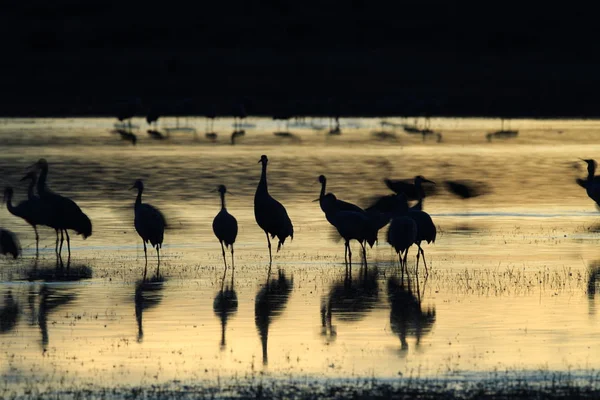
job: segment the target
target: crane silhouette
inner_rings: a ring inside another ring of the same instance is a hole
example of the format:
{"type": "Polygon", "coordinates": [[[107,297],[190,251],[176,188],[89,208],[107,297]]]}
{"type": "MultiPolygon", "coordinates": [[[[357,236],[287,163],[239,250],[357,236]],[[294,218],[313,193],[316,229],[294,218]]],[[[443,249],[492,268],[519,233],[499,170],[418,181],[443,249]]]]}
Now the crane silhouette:
{"type": "MultiPolygon", "coordinates": [[[[335,209],[338,211],[352,211],[362,213],[366,212],[360,207],[351,203],[335,198],[335,209]]],[[[321,190],[319,198],[320,206],[324,213],[326,211],[323,207],[324,198],[326,194],[326,186],[327,180],[324,175],[319,175],[318,180],[321,184],[321,190]]]]}
{"type": "Polygon", "coordinates": [[[424,211],[410,209],[407,214],[408,217],[414,220],[417,228],[415,243],[418,246],[416,272],[418,272],[418,268],[420,255],[422,255],[425,268],[426,275],[428,274],[428,270],[424,251],[421,244],[424,241],[428,243],[435,243],[437,234],[437,230],[429,214],[424,211]]]}
{"type": "Polygon", "coordinates": [[[33,165],[40,170],[39,178],[37,182],[37,187],[41,205],[39,209],[45,225],[55,229],[56,233],[56,249],[57,258],[61,258],[60,257],[64,240],[63,232],[67,237],[68,252],[69,260],[71,255],[70,244],[69,229],[74,230],[77,234],[81,234],[84,239],[92,235],[92,224],[90,220],[87,216],[73,200],[55,193],[48,189],[46,183],[49,167],[47,161],[43,158],[33,165]],[[58,246],[58,236],[59,230],[61,234],[60,249],[58,246]]]}
{"type": "Polygon", "coordinates": [[[148,242],[156,249],[158,258],[156,276],[160,277],[159,271],[160,265],[160,248],[162,247],[166,223],[163,215],[158,209],[151,205],[146,203],[142,203],[142,195],[144,188],[143,180],[137,179],[131,189],[138,189],[137,197],[134,206],[134,225],[136,230],[143,242],[145,258],[145,263],[143,279],[146,280],[148,259],[147,258],[147,250],[146,243],[148,242]]]}
{"type": "Polygon", "coordinates": [[[0,228],[0,254],[6,255],[9,254],[15,259],[21,254],[21,247],[18,239],[16,235],[12,232],[6,229],[0,228]]]}
{"type": "Polygon", "coordinates": [[[581,186],[585,188],[588,195],[591,199],[595,201],[598,207],[600,207],[600,176],[595,176],[595,172],[597,167],[596,161],[592,159],[580,159],[587,163],[587,167],[588,175],[585,180],[581,179],[577,179],[577,183],[581,186]]]}
{"type": "Polygon", "coordinates": [[[365,212],[347,211],[341,211],[336,208],[337,201],[336,197],[331,192],[323,196],[322,206],[327,219],[336,229],[345,242],[345,254],[348,254],[348,258],[350,269],[352,265],[352,252],[349,244],[352,239],[357,240],[361,247],[365,264],[367,263],[365,243],[369,243],[371,247],[377,241],[377,227],[369,216],[365,212]]]}
{"type": "Polygon", "coordinates": [[[426,194],[422,184],[425,183],[429,183],[435,185],[435,182],[427,179],[420,175],[419,175],[414,178],[414,184],[415,190],[417,197],[417,203],[411,207],[411,210],[423,210],[423,202],[426,194]]]}
{"type": "MultiPolygon", "coordinates": [[[[404,194],[409,201],[418,200],[420,196],[426,197],[431,196],[437,193],[437,189],[436,186],[426,185],[422,185],[419,187],[421,188],[417,187],[417,183],[414,178],[412,179],[394,180],[388,179],[384,179],[384,182],[389,189],[398,194],[404,194]]],[[[432,182],[427,180],[423,180],[419,183],[428,182],[432,182]]]]}
{"type": "Polygon", "coordinates": [[[256,221],[260,228],[263,229],[267,237],[269,253],[269,268],[272,263],[272,257],[271,244],[269,234],[273,238],[277,237],[279,241],[277,248],[278,252],[288,236],[293,240],[293,226],[291,221],[284,206],[270,195],[268,191],[267,178],[267,169],[268,159],[266,155],[262,155],[259,161],[262,165],[261,177],[255,193],[254,202],[254,212],[256,221]]]}
{"type": "MultiPolygon", "coordinates": [[[[6,202],[8,211],[12,214],[23,219],[34,228],[36,240],[36,258],[39,254],[39,238],[37,226],[43,224],[41,212],[40,200],[35,196],[21,202],[15,206],[12,203],[13,191],[13,187],[6,187],[4,193],[4,202],[6,202]]],[[[31,184],[35,184],[34,180],[31,184]]]]}
{"type": "Polygon", "coordinates": [[[395,250],[399,258],[399,263],[402,273],[407,269],[407,265],[406,261],[409,248],[416,242],[417,236],[417,225],[414,219],[407,216],[408,211],[408,207],[405,196],[401,194],[402,195],[395,195],[398,204],[393,214],[387,235],[387,241],[395,250]]]}
{"type": "Polygon", "coordinates": [[[234,268],[234,250],[233,246],[238,232],[237,220],[230,214],[228,212],[225,205],[225,199],[226,187],[223,185],[219,185],[218,190],[221,200],[221,209],[214,219],[212,225],[214,233],[221,245],[225,269],[226,271],[227,267],[225,253],[225,247],[231,247],[232,268],[234,268]]]}

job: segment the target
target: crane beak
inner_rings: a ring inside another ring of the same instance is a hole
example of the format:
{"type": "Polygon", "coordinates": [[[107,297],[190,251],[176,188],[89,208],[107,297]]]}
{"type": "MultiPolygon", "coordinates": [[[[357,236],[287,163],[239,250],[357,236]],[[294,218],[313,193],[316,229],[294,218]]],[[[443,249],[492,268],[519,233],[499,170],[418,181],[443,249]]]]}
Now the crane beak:
{"type": "Polygon", "coordinates": [[[434,184],[435,185],[436,183],[430,180],[423,178],[422,181],[428,183],[434,184]]]}
{"type": "Polygon", "coordinates": [[[128,189],[131,190],[132,190],[136,188],[134,184],[133,186],[128,189]]]}
{"type": "Polygon", "coordinates": [[[21,182],[26,180],[30,178],[30,175],[28,174],[26,175],[22,178],[20,180],[21,182]]]}
{"type": "Polygon", "coordinates": [[[39,168],[38,167],[38,162],[36,162],[32,164],[25,169],[32,171],[31,170],[39,168]]]}
{"type": "Polygon", "coordinates": [[[314,202],[320,201],[320,199],[318,198],[311,201],[314,202]]]}

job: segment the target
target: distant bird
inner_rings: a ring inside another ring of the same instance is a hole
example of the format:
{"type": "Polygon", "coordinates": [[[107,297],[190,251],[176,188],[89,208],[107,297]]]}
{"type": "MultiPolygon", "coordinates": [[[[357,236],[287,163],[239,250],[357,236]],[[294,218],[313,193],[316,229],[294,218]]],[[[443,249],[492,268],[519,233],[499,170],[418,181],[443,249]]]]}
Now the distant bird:
{"type": "Polygon", "coordinates": [[[234,145],[237,138],[243,136],[245,136],[245,130],[243,130],[239,129],[234,131],[231,136],[231,145],[234,145]]]}
{"type": "Polygon", "coordinates": [[[55,193],[48,189],[46,183],[48,172],[48,162],[43,158],[33,165],[33,166],[41,171],[37,183],[37,187],[41,205],[40,209],[41,215],[45,225],[55,229],[57,237],[56,242],[56,253],[58,258],[60,256],[64,239],[63,232],[66,234],[67,240],[69,259],[71,254],[70,247],[70,238],[68,232],[69,228],[82,235],[84,239],[92,235],[92,224],[90,220],[87,216],[73,200],[55,193]],[[58,248],[58,236],[59,230],[61,234],[60,248],[58,248]]]}
{"type": "Polygon", "coordinates": [[[142,180],[138,179],[131,188],[139,190],[134,207],[134,225],[137,232],[142,239],[144,247],[145,260],[144,277],[144,281],[146,280],[147,270],[147,252],[146,243],[150,242],[151,246],[156,249],[158,259],[156,276],[159,277],[160,259],[160,248],[162,247],[166,223],[163,215],[158,209],[147,203],[142,203],[142,195],[144,188],[142,180]]]}
{"type": "Polygon", "coordinates": [[[395,195],[397,203],[387,234],[387,241],[395,250],[399,257],[399,261],[400,267],[403,273],[407,268],[406,261],[409,248],[417,241],[417,225],[414,219],[407,216],[408,211],[408,207],[405,196],[401,194],[399,195],[395,195]]]}
{"type": "Polygon", "coordinates": [[[131,119],[141,110],[142,103],[140,98],[133,98],[124,102],[117,104],[116,117],[121,122],[127,120],[131,131],[131,119]]]}
{"type": "MultiPolygon", "coordinates": [[[[158,140],[163,140],[167,138],[168,137],[160,132],[160,131],[152,129],[148,129],[150,130],[147,130],[147,134],[153,139],[158,140]]],[[[135,140],[134,143],[132,144],[135,144],[135,140]]]]}
{"type": "Polygon", "coordinates": [[[589,197],[596,202],[596,203],[600,208],[600,176],[595,176],[595,172],[597,167],[596,161],[592,159],[580,159],[587,163],[588,176],[585,180],[581,179],[577,179],[577,183],[585,189],[589,197]]]}
{"type": "Polygon", "coordinates": [[[146,117],[146,120],[149,125],[155,124],[154,125],[154,127],[156,131],[156,128],[157,122],[160,116],[160,114],[156,108],[151,108],[146,117]]]}
{"type": "Polygon", "coordinates": [[[12,255],[15,260],[21,253],[21,249],[19,241],[16,235],[12,232],[8,230],[0,228],[0,254],[6,255],[8,254],[12,255]]]}
{"type": "Polygon", "coordinates": [[[467,199],[477,197],[488,193],[490,190],[487,184],[483,182],[479,181],[469,180],[454,180],[452,181],[448,180],[443,182],[449,191],[453,194],[463,199],[467,199]]]}
{"type": "Polygon", "coordinates": [[[214,142],[215,141],[216,141],[218,134],[214,132],[207,132],[206,134],[205,132],[205,137],[210,140],[214,142]]]}
{"type": "Polygon", "coordinates": [[[241,130],[240,123],[241,125],[241,120],[245,119],[247,116],[245,105],[243,102],[241,102],[235,105],[232,113],[234,118],[234,131],[238,131],[241,130]]]}
{"type": "Polygon", "coordinates": [[[214,121],[217,116],[216,108],[214,106],[210,106],[204,115],[206,118],[205,132],[208,134],[209,133],[214,133],[214,121]],[[210,120],[210,125],[209,123],[210,120]]]}
{"type": "MultiPolygon", "coordinates": [[[[427,197],[435,195],[437,192],[437,187],[430,185],[422,185],[421,188],[424,192],[420,193],[418,191],[413,177],[412,179],[398,180],[384,179],[384,182],[389,189],[398,194],[404,194],[409,201],[418,200],[419,196],[427,197]]],[[[429,181],[420,181],[423,182],[431,182],[429,181]]]]}
{"type": "Polygon", "coordinates": [[[284,206],[270,195],[268,191],[267,180],[267,167],[268,159],[266,155],[262,155],[259,161],[262,165],[261,177],[255,193],[254,202],[254,210],[256,222],[262,230],[263,229],[267,237],[270,261],[270,266],[272,262],[271,241],[270,243],[269,234],[273,238],[277,237],[279,241],[277,248],[278,252],[288,236],[293,240],[293,226],[291,221],[284,206]]]}
{"type": "Polygon", "coordinates": [[[225,269],[227,269],[225,254],[225,247],[231,247],[232,268],[234,268],[234,250],[233,246],[238,232],[238,227],[236,218],[230,214],[229,214],[225,206],[225,199],[226,187],[223,185],[219,185],[218,190],[221,200],[221,210],[215,217],[212,225],[214,233],[221,245],[223,258],[224,259],[225,269]]]}
{"type": "MultiPolygon", "coordinates": [[[[39,255],[39,237],[37,227],[37,225],[43,225],[44,223],[40,201],[40,199],[36,196],[23,201],[15,206],[12,204],[13,190],[11,187],[6,187],[4,193],[4,202],[6,202],[8,211],[12,214],[23,219],[34,228],[36,240],[36,256],[39,255]]],[[[35,185],[35,180],[32,180],[32,185],[35,185]]]]}
{"type": "Polygon", "coordinates": [[[133,133],[129,131],[122,129],[118,129],[115,131],[120,134],[121,138],[122,139],[130,142],[134,145],[136,145],[137,140],[137,136],[133,133]]]}

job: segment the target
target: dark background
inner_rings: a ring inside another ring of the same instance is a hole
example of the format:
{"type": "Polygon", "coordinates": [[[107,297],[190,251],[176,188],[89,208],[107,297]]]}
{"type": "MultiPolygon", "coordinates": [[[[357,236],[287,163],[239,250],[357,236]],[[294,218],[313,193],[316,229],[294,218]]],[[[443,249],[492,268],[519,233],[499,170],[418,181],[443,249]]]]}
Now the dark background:
{"type": "Polygon", "coordinates": [[[529,117],[591,117],[600,116],[600,58],[596,10],[568,3],[544,4],[477,2],[400,1],[394,3],[360,0],[342,2],[265,0],[196,2],[124,2],[91,0],[7,1],[0,12],[0,38],[3,51],[0,69],[0,114],[6,116],[115,115],[119,107],[138,98],[142,101],[134,112],[143,116],[151,107],[167,114],[202,114],[213,111],[220,115],[232,115],[238,103],[244,103],[249,115],[297,114],[328,115],[431,115],[529,117]]]}

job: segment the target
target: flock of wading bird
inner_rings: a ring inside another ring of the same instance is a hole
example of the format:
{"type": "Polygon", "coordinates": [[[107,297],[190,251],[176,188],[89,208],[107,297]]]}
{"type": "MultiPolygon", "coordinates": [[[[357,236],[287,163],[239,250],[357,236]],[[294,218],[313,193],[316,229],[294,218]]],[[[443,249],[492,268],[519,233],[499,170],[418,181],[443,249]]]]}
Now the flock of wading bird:
{"type": "MultiPolygon", "coordinates": [[[[367,262],[366,251],[367,244],[372,248],[378,239],[378,232],[388,224],[387,241],[397,252],[402,273],[408,272],[407,263],[408,250],[413,245],[417,245],[417,255],[415,273],[418,273],[419,259],[422,254],[426,275],[428,271],[422,244],[435,242],[437,231],[430,215],[423,210],[423,200],[425,196],[424,183],[436,184],[421,176],[416,176],[412,185],[397,181],[385,181],[395,194],[381,197],[371,206],[364,209],[351,203],[340,200],[332,193],[326,193],[326,177],[321,174],[318,178],[321,185],[319,204],[328,222],[336,228],[340,236],[344,239],[346,268],[351,268],[352,263],[351,240],[356,240],[362,248],[362,261],[367,262]],[[418,200],[416,204],[409,208],[407,197],[418,200]]],[[[55,229],[56,234],[55,251],[58,263],[63,266],[61,254],[65,235],[67,240],[68,261],[71,255],[69,229],[86,238],[92,235],[92,222],[73,200],[55,193],[47,187],[48,163],[45,159],[40,159],[21,180],[29,180],[28,198],[15,206],[12,202],[13,190],[10,186],[5,189],[4,200],[10,213],[23,219],[34,228],[36,239],[36,257],[39,257],[39,238],[37,226],[42,225],[55,229]]],[[[262,155],[259,161],[262,165],[262,173],[254,196],[254,210],[256,222],[266,235],[269,252],[269,269],[272,263],[271,239],[278,238],[277,252],[281,249],[287,238],[293,239],[294,231],[292,222],[284,206],[269,194],[267,182],[267,155],[262,155]]],[[[144,186],[142,180],[136,180],[131,189],[137,189],[137,196],[134,206],[134,226],[143,242],[145,258],[144,281],[147,275],[147,242],[156,249],[157,255],[156,277],[160,276],[160,250],[163,243],[166,221],[161,212],[153,206],[142,202],[144,186]]],[[[227,270],[225,247],[230,248],[232,269],[234,266],[234,245],[238,230],[237,220],[227,210],[225,204],[226,186],[220,185],[217,190],[221,199],[221,209],[214,219],[212,224],[214,233],[221,245],[224,264],[227,270]]],[[[593,159],[582,160],[588,164],[588,175],[586,179],[577,179],[577,183],[585,189],[588,195],[600,206],[600,177],[595,176],[597,165],[593,159]]],[[[17,258],[21,252],[19,242],[15,234],[8,230],[0,228],[0,253],[17,258]]],[[[463,198],[475,197],[477,189],[463,183],[446,181],[447,188],[463,198]]]]}

